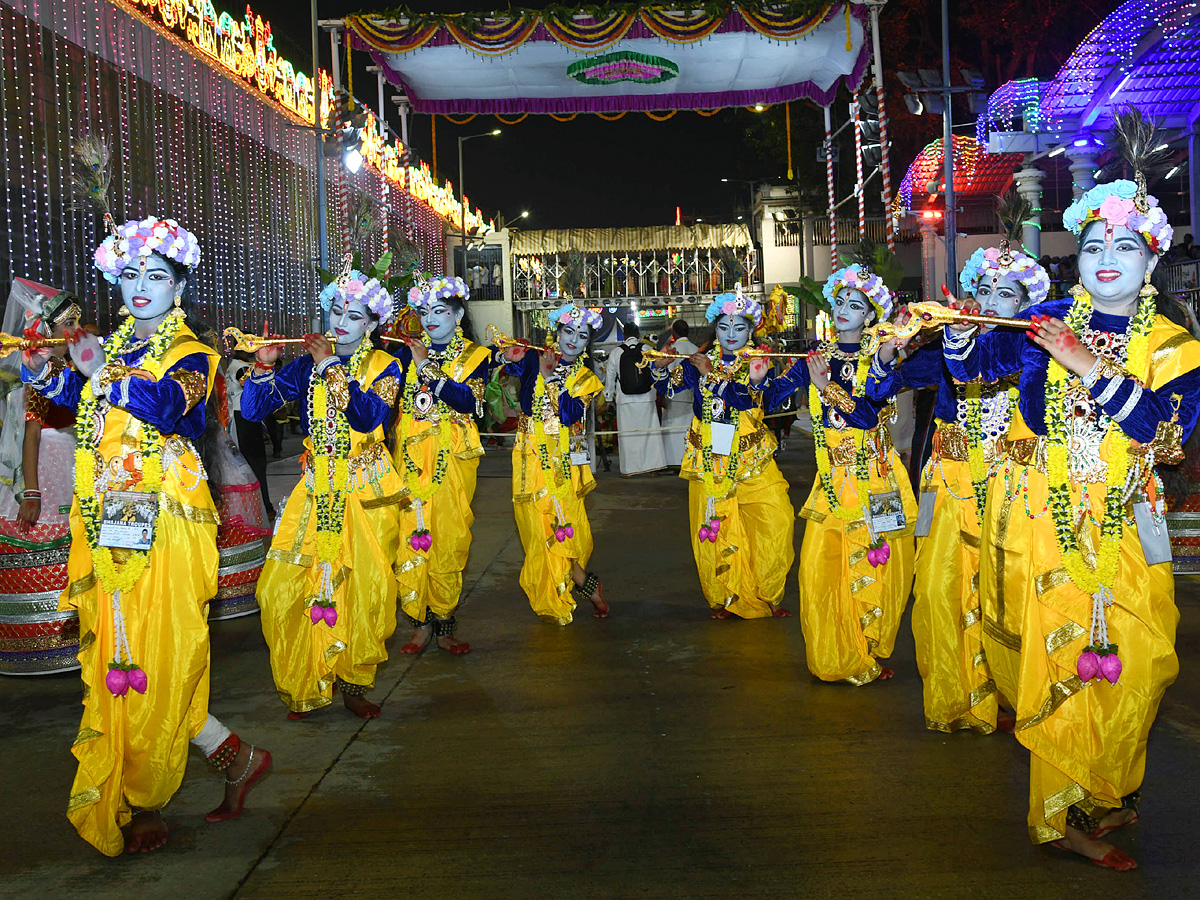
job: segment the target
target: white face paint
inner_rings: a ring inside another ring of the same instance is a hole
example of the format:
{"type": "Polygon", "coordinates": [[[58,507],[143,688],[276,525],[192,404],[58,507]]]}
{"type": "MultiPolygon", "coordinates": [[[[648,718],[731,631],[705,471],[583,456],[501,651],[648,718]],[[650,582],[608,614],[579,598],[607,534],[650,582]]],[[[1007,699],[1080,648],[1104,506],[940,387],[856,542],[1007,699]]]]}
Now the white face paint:
{"type": "Polygon", "coordinates": [[[559,327],[557,333],[557,344],[563,360],[567,362],[572,362],[586,349],[590,334],[590,328],[581,322],[573,321],[559,327]]]}
{"type": "Polygon", "coordinates": [[[434,345],[446,345],[453,338],[455,331],[464,315],[465,311],[441,299],[436,299],[432,304],[420,306],[420,318],[422,326],[434,345]]]}
{"type": "Polygon", "coordinates": [[[144,258],[144,267],[141,258],[135,259],[128,264],[121,273],[120,286],[124,305],[135,319],[144,320],[160,319],[173,309],[175,298],[181,295],[186,282],[177,279],[171,265],[161,256],[152,254],[144,258]]]}
{"type": "Polygon", "coordinates": [[[335,294],[330,311],[330,329],[335,334],[336,348],[338,355],[352,354],[358,348],[364,337],[378,325],[378,320],[373,317],[361,301],[350,299],[345,299],[335,294]]]}
{"type": "Polygon", "coordinates": [[[750,341],[753,331],[752,324],[747,317],[735,314],[722,314],[717,320],[715,326],[715,334],[723,353],[730,354],[735,353],[743,348],[750,341]]]}
{"type": "MultiPolygon", "coordinates": [[[[1024,285],[1006,276],[999,277],[994,283],[991,275],[985,275],[978,287],[976,297],[982,309],[983,314],[1004,317],[1011,317],[1019,310],[1028,305],[1028,295],[1024,285]]],[[[996,326],[985,326],[984,330],[990,330],[996,326]]]]}
{"type": "Polygon", "coordinates": [[[1147,272],[1152,272],[1157,262],[1157,257],[1150,253],[1140,236],[1125,226],[1109,226],[1103,220],[1088,225],[1083,234],[1078,259],[1078,269],[1082,286],[1091,294],[1094,307],[1102,311],[1117,314],[1127,314],[1136,303],[1147,272]]]}
{"type": "Polygon", "coordinates": [[[833,308],[833,314],[835,329],[839,334],[859,332],[865,325],[872,309],[869,301],[861,290],[842,288],[835,297],[833,308]]]}

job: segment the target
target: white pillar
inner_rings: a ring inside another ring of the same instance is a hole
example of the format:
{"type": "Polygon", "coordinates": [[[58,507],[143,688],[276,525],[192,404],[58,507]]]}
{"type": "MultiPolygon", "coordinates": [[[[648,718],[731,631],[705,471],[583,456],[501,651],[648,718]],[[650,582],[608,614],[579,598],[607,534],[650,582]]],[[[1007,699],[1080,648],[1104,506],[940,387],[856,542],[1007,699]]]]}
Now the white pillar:
{"type": "Polygon", "coordinates": [[[1035,166],[1027,165],[1014,174],[1017,190],[1021,197],[1028,201],[1032,209],[1032,213],[1027,223],[1023,228],[1022,239],[1026,252],[1035,258],[1041,257],[1040,239],[1042,187],[1044,172],[1035,166]]]}
{"type": "MultiPolygon", "coordinates": [[[[1072,178],[1073,199],[1080,199],[1084,193],[1096,185],[1095,174],[1098,167],[1097,158],[1102,149],[1089,137],[1086,144],[1078,146],[1073,142],[1066,147],[1065,154],[1071,162],[1069,168],[1072,178]]],[[[1086,139],[1082,137],[1076,140],[1086,139]]]]}

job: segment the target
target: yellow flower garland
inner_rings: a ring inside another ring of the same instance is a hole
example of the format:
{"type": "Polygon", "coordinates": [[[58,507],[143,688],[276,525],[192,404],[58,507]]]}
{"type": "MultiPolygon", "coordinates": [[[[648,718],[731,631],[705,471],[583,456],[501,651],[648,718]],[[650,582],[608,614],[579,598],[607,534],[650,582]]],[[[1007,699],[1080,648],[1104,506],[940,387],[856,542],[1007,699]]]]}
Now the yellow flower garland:
{"type": "MultiPolygon", "coordinates": [[[[830,509],[836,517],[844,521],[853,521],[859,518],[869,521],[869,463],[866,450],[866,430],[855,429],[856,452],[855,473],[859,505],[852,507],[842,504],[832,484],[832,465],[825,434],[822,399],[816,385],[810,380],[809,387],[809,406],[812,423],[818,473],[830,509]]],[[[866,375],[870,362],[870,357],[860,353],[856,369],[852,395],[862,398],[865,387],[866,375]]]]}
{"type": "MultiPolygon", "coordinates": [[[[707,497],[716,500],[724,500],[733,489],[734,481],[741,462],[740,441],[738,437],[741,410],[728,408],[730,423],[734,436],[730,454],[726,459],[720,480],[715,475],[715,462],[712,450],[712,403],[714,395],[710,378],[700,377],[698,385],[701,395],[701,407],[702,413],[700,423],[701,451],[700,470],[707,497]]],[[[731,379],[743,384],[749,384],[749,368],[740,354],[736,362],[736,368],[729,372],[731,379]]],[[[725,367],[719,349],[714,348],[708,355],[714,369],[725,367]]]]}
{"type": "MultiPolygon", "coordinates": [[[[1095,595],[1102,587],[1111,589],[1118,571],[1120,546],[1124,523],[1123,492],[1128,471],[1130,439],[1116,423],[1110,422],[1106,434],[1109,452],[1104,517],[1100,524],[1101,533],[1096,568],[1092,570],[1081,555],[1075,533],[1075,518],[1072,513],[1068,443],[1069,429],[1065,408],[1067,382],[1072,375],[1058,362],[1051,357],[1047,372],[1046,411],[1047,437],[1047,471],[1051,509],[1063,565],[1076,586],[1085,593],[1095,595]]],[[[1147,378],[1149,336],[1155,317],[1155,304],[1152,296],[1142,298],[1132,322],[1126,361],[1127,370],[1137,379],[1147,378]]],[[[1081,286],[1073,291],[1075,299],[1065,323],[1077,333],[1089,323],[1092,311],[1091,296],[1081,286]]]]}
{"type": "MultiPolygon", "coordinates": [[[[568,495],[573,486],[570,459],[570,443],[569,428],[560,422],[557,432],[557,458],[552,451],[550,437],[545,430],[546,383],[539,366],[534,389],[532,408],[534,415],[538,454],[546,487],[550,494],[561,503],[568,495]]],[[[582,366],[582,359],[577,357],[564,381],[564,385],[574,377],[582,366]]]]}
{"type": "MultiPolygon", "coordinates": [[[[399,440],[404,456],[406,482],[411,495],[422,502],[428,502],[441,487],[448,467],[448,460],[452,445],[452,428],[446,417],[450,411],[448,406],[438,398],[434,398],[435,404],[441,407],[442,416],[438,424],[438,447],[433,471],[427,484],[422,483],[423,473],[412,458],[409,450],[408,441],[414,431],[413,400],[417,391],[418,378],[417,371],[418,367],[415,361],[410,361],[406,371],[399,434],[399,440]]],[[[446,349],[456,359],[463,351],[465,344],[461,331],[457,331],[446,349]]],[[[422,337],[426,347],[431,347],[431,341],[425,333],[422,337]]]]}
{"type": "MultiPolygon", "coordinates": [[[[111,548],[99,545],[99,532],[103,501],[96,491],[96,480],[106,467],[99,451],[103,433],[92,435],[84,432],[98,421],[103,422],[102,399],[95,396],[89,379],[82,389],[77,415],[77,440],[75,474],[75,489],[97,578],[106,593],[127,592],[132,589],[148,565],[150,550],[131,550],[124,564],[116,564],[111,548]]],[[[161,431],[141,420],[137,420],[139,427],[139,454],[142,467],[142,487],[145,493],[158,497],[162,490],[161,431]]],[[[171,316],[164,321],[152,337],[139,366],[152,374],[156,380],[163,375],[162,357],[178,332],[183,319],[171,316]]],[[[136,321],[130,316],[110,338],[106,345],[116,354],[133,333],[136,321]]]]}

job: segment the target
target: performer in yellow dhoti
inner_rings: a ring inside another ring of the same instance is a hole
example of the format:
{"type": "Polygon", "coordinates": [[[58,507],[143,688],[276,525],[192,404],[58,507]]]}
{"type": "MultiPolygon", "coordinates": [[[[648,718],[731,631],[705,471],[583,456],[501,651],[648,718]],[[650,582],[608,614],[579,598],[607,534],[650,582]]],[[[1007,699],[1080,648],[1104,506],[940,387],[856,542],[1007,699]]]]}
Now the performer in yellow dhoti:
{"type": "Polygon", "coordinates": [[[749,359],[742,353],[762,319],[761,305],[754,299],[743,296],[738,284],[735,291],[718,295],[706,311],[706,319],[715,325],[716,346],[707,353],[697,353],[668,373],[669,359],[655,360],[653,371],[656,387],[663,396],[690,390],[694,392],[694,415],[680,476],[689,480],[689,507],[692,547],[704,596],[715,619],[777,617],[792,615],[781,606],[788,573],[793,562],[794,510],[788,496],[788,486],[773,459],[777,443],[763,423],[763,412],[778,407],[795,388],[788,380],[769,378],[769,368],[764,359],[749,359]]]}
{"type": "Polygon", "coordinates": [[[831,274],[823,289],[832,308],[837,341],[822,344],[784,377],[807,387],[819,475],[800,514],[806,521],[799,571],[801,620],[809,671],[824,681],[844,681],[857,686],[893,677],[893,671],[877,662],[890,656],[912,585],[916,504],[906,472],[894,448],[886,424],[892,413],[864,396],[869,357],[859,351],[863,327],[889,317],[892,294],[878,276],[854,264],[831,274]]]}
{"type": "MultiPolygon", "coordinates": [[[[1010,401],[1017,391],[1010,383],[955,385],[946,369],[940,342],[928,344],[896,366],[896,350],[908,343],[902,339],[883,343],[868,372],[867,397],[883,404],[904,389],[937,387],[934,414],[937,422],[932,454],[921,476],[921,513],[918,518],[912,623],[918,668],[923,680],[925,723],[930,730],[946,732],[967,728],[986,734],[996,730],[997,695],[982,643],[982,618],[979,595],[979,541],[989,475],[999,467],[997,444],[1008,432],[1010,401]]],[[[1034,258],[1010,250],[1006,241],[998,248],[977,249],[963,270],[959,281],[964,292],[977,298],[987,315],[1010,317],[1023,307],[1046,299],[1050,278],[1034,258]]],[[[901,311],[896,324],[903,324],[907,316],[901,311]]]]}
{"type": "Polygon", "coordinates": [[[401,373],[394,357],[372,346],[369,335],[392,315],[393,299],[382,283],[390,256],[366,273],[346,267],[342,274],[322,291],[321,303],[329,313],[333,342],[323,335],[308,335],[304,345],[309,353],[274,372],[281,349],[277,344],[258,350],[256,367],[242,388],[242,417],[259,422],[290,400],[301,401],[301,427],[306,433],[302,480],[289,498],[258,583],[257,594],[276,687],[293,720],[330,704],[335,685],[341,689],[345,706],[363,719],[380,715],[380,708],[364,696],[375,684],[376,667],[387,658],[385,642],[395,630],[396,593],[392,562],[398,537],[398,506],[401,482],[385,445],[385,429],[390,426],[401,373]]]}
{"type": "MultiPolygon", "coordinates": [[[[983,602],[985,650],[999,688],[1016,704],[1016,736],[1031,752],[1029,831],[1032,839],[1077,852],[1103,866],[1123,870],[1136,867],[1134,859],[1100,838],[1136,819],[1148,734],[1164,691],[1176,678],[1174,585],[1155,463],[1177,461],[1200,412],[1200,343],[1162,314],[1174,305],[1157,297],[1149,278],[1173,233],[1157,201],[1146,193],[1136,156],[1132,158],[1137,181],[1119,180],[1090,190],[1064,212],[1064,225],[1080,236],[1079,283],[1068,298],[1030,308],[1030,337],[1004,329],[976,338],[970,330],[949,329],[944,342],[949,371],[959,380],[994,380],[1020,372],[1019,408],[1011,423],[1004,471],[991,482],[982,539],[980,588],[983,602]]],[[[1136,113],[1119,116],[1118,131],[1135,135],[1146,128],[1136,113]]],[[[1153,149],[1159,141],[1143,133],[1137,142],[1153,149]]]]}
{"type": "Polygon", "coordinates": [[[424,333],[417,339],[409,339],[399,355],[403,376],[403,390],[394,451],[395,466],[403,478],[399,541],[394,563],[400,604],[416,630],[400,653],[420,653],[434,637],[440,648],[457,656],[468,652],[471,645],[455,637],[464,570],[468,560],[474,519],[471,507],[482,449],[474,417],[482,415],[482,403],[488,375],[489,350],[466,338],[463,329],[469,290],[462,278],[429,276],[410,289],[407,303],[419,316],[424,333]]]}
{"type": "Polygon", "coordinates": [[[501,360],[520,380],[520,417],[513,454],[513,510],[526,555],[519,580],[534,612],[545,620],[562,625],[572,623],[575,606],[571,587],[593,605],[593,617],[605,618],[609,611],[598,575],[586,570],[594,546],[584,498],[596,486],[588,456],[584,424],[587,405],[604,387],[583,359],[591,335],[603,323],[599,314],[567,303],[549,314],[559,352],[528,353],[518,345],[502,351],[501,360]]]}
{"type": "Polygon", "coordinates": [[[45,349],[29,352],[21,377],[53,403],[77,410],[77,440],[68,583],[59,604],[79,613],[84,715],[72,750],[79,763],[67,812],[79,834],[107,855],[158,849],[169,835],[159,812],[177,791],[185,771],[189,739],[201,745],[216,767],[240,774],[227,782],[226,803],[208,816],[213,821],[238,815],[246,791],[271,766],[270,754],[242,743],[209,714],[209,646],[204,604],[216,593],[218,558],[216,543],[217,516],[195,444],[204,430],[205,401],[213,385],[216,353],[200,342],[184,319],[189,270],[200,261],[196,239],[172,220],[130,221],[118,229],[106,215],[112,233],[95,252],[95,265],[111,283],[119,283],[128,318],[106,342],[77,331],[68,336],[74,369],[45,349]]]}

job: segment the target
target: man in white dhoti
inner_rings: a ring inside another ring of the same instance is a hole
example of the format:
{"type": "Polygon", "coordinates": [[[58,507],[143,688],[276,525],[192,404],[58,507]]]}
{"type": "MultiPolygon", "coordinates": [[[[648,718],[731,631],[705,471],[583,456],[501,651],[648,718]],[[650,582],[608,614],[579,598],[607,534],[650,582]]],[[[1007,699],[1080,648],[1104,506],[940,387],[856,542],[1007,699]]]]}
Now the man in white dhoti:
{"type": "Polygon", "coordinates": [[[607,362],[605,380],[605,398],[611,403],[615,399],[617,418],[618,456],[622,475],[633,475],[662,470],[668,465],[656,402],[657,393],[654,389],[649,368],[637,369],[634,363],[640,356],[640,331],[636,325],[630,324],[624,327],[626,339],[612,351],[607,362]]]}
{"type": "MultiPolygon", "coordinates": [[[[665,452],[668,465],[677,469],[681,467],[686,447],[687,434],[693,418],[693,391],[688,390],[665,400],[662,419],[665,452]]],[[[666,350],[688,356],[697,352],[699,348],[689,339],[689,327],[686,321],[679,319],[674,322],[671,329],[673,337],[666,345],[666,350]]],[[[682,364],[685,360],[675,360],[667,368],[672,369],[682,364]]]]}

